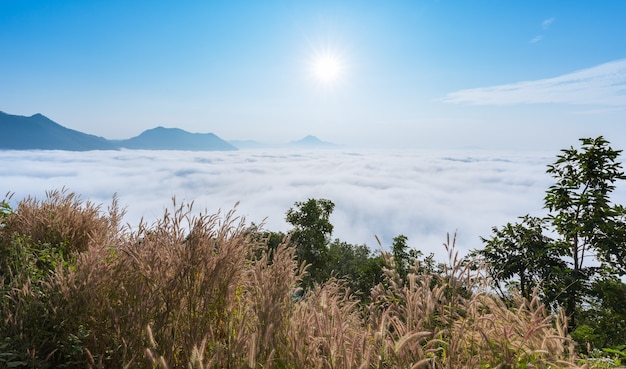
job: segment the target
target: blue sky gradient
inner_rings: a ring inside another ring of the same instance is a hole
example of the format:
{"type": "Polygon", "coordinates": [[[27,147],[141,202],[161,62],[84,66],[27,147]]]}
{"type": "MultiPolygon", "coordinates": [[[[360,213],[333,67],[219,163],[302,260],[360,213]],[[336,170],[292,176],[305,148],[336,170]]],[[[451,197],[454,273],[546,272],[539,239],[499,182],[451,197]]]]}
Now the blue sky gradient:
{"type": "Polygon", "coordinates": [[[178,127],[193,132],[212,132],[225,139],[253,139],[264,142],[284,142],[312,134],[328,141],[349,145],[384,147],[471,147],[557,150],[577,143],[578,137],[603,135],[617,147],[626,147],[626,130],[623,126],[626,115],[626,2],[601,0],[592,2],[552,1],[325,1],[303,2],[263,1],[152,1],[0,0],[0,111],[23,115],[41,113],[70,128],[110,138],[128,138],[155,126],[178,127]],[[329,51],[342,57],[343,73],[334,85],[322,85],[312,77],[310,67],[316,55],[329,51]]]}

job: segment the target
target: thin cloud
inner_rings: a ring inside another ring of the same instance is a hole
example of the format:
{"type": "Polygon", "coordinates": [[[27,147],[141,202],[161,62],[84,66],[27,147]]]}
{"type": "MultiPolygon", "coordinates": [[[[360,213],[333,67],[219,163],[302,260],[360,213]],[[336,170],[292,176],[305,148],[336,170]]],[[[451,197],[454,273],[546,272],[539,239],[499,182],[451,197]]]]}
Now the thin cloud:
{"type": "MultiPolygon", "coordinates": [[[[541,28],[545,31],[549,29],[554,22],[556,18],[552,17],[542,21],[541,28]]],[[[543,40],[545,35],[541,34],[540,34],[531,39],[529,42],[533,44],[537,43],[543,40]]]]}
{"type": "Polygon", "coordinates": [[[495,86],[461,90],[448,94],[442,101],[450,103],[468,103],[474,105],[503,105],[526,104],[556,103],[582,105],[626,106],[626,58],[556,77],[533,81],[527,81],[495,86]]]}
{"type": "Polygon", "coordinates": [[[545,165],[551,161],[551,156],[542,154],[523,155],[512,153],[425,151],[312,152],[296,153],[277,150],[265,152],[204,153],[135,151],[70,153],[66,152],[0,151],[0,161],[8,164],[0,174],[1,191],[15,191],[14,201],[29,195],[43,198],[46,190],[58,189],[64,186],[90,200],[107,205],[116,192],[121,204],[127,207],[126,222],[136,227],[141,219],[150,224],[162,216],[164,209],[172,207],[171,197],[176,197],[177,201],[193,202],[197,211],[229,211],[238,201],[237,214],[245,217],[247,222],[265,223],[265,228],[274,231],[288,231],[289,225],[284,221],[286,211],[297,201],[304,201],[309,198],[328,198],[337,205],[331,219],[335,227],[333,236],[354,244],[366,244],[373,249],[378,249],[374,234],[383,241],[383,249],[387,249],[396,235],[405,234],[409,239],[409,245],[427,254],[433,252],[441,261],[446,256],[442,246],[447,234],[458,231],[458,246],[461,252],[481,246],[480,236],[490,236],[491,227],[513,221],[520,215],[541,212],[543,195],[551,180],[545,173],[545,165]]]}
{"type": "Polygon", "coordinates": [[[542,27],[545,31],[547,29],[554,23],[555,19],[554,17],[550,17],[552,18],[545,19],[542,23],[542,27]]]}

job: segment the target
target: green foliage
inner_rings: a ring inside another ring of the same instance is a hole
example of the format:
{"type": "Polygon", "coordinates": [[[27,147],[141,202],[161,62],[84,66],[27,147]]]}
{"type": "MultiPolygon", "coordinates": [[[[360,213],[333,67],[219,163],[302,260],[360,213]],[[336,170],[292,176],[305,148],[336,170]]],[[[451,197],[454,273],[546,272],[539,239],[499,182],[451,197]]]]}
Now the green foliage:
{"type": "Polygon", "coordinates": [[[296,246],[296,254],[298,261],[309,265],[309,273],[304,281],[305,285],[310,287],[315,282],[322,282],[330,277],[326,272],[326,266],[329,260],[328,251],[328,246],[333,229],[329,219],[334,209],[335,205],[332,201],[325,199],[310,199],[305,202],[297,202],[294,204],[296,208],[290,208],[286,214],[286,221],[294,227],[290,232],[291,242],[296,246]]]}
{"type": "Polygon", "coordinates": [[[282,232],[275,232],[262,229],[262,227],[253,223],[248,227],[247,233],[255,242],[266,245],[266,250],[255,250],[255,252],[259,257],[264,254],[268,255],[270,264],[272,261],[272,257],[273,253],[277,250],[279,246],[286,242],[289,236],[282,232]]]}
{"type": "Polygon", "coordinates": [[[70,267],[70,263],[63,253],[64,245],[53,245],[46,243],[43,244],[35,242],[25,237],[15,235],[10,241],[1,243],[0,246],[0,270],[9,283],[18,277],[23,281],[29,279],[34,282],[44,279],[55,271],[58,266],[62,265],[66,267],[70,267]]]}
{"type": "Polygon", "coordinates": [[[369,248],[365,245],[354,245],[336,239],[329,246],[327,269],[325,274],[344,279],[351,291],[358,295],[364,301],[368,300],[371,289],[383,280],[383,261],[381,255],[373,256],[369,248]]]}
{"type": "Polygon", "coordinates": [[[622,206],[611,205],[610,194],[615,188],[615,181],[626,179],[620,163],[616,161],[622,150],[612,150],[605,138],[599,137],[595,139],[582,139],[581,151],[572,148],[564,150],[554,165],[549,165],[547,170],[557,181],[547,192],[545,199],[545,207],[550,210],[549,220],[565,243],[566,252],[574,261],[573,269],[581,269],[587,252],[596,252],[596,257],[605,262],[624,271],[626,260],[617,256],[626,254],[624,250],[623,218],[625,214],[622,206]]]}
{"type": "Polygon", "coordinates": [[[621,369],[626,361],[626,345],[620,345],[619,347],[613,348],[593,349],[588,355],[580,360],[580,364],[584,364],[584,368],[603,369],[621,369]]]}
{"type": "Polygon", "coordinates": [[[579,309],[578,325],[571,335],[580,342],[586,342],[593,348],[615,348],[626,344],[626,293],[626,284],[618,278],[614,277],[600,277],[593,281],[588,295],[585,300],[585,304],[591,307],[588,309],[579,309]]]}
{"type": "Polygon", "coordinates": [[[626,362],[626,345],[620,345],[619,347],[615,348],[606,348],[602,349],[602,351],[608,354],[613,356],[613,359],[616,366],[621,366],[623,362],[626,362]]]}
{"type": "Polygon", "coordinates": [[[394,267],[399,276],[402,281],[406,280],[407,276],[411,269],[422,254],[419,250],[409,249],[407,242],[408,238],[403,235],[399,235],[394,238],[391,247],[391,253],[394,259],[394,267]]]}
{"type": "Polygon", "coordinates": [[[525,216],[520,223],[508,224],[500,229],[493,227],[494,236],[483,240],[486,247],[473,253],[482,257],[488,264],[488,269],[497,289],[502,291],[501,284],[511,283],[518,288],[523,296],[527,297],[536,286],[540,286],[544,302],[552,306],[564,308],[569,320],[570,333],[584,346],[601,347],[625,342],[622,309],[626,289],[618,278],[626,273],[626,210],[623,206],[612,204],[610,196],[615,189],[617,181],[626,179],[621,163],[617,161],[622,150],[613,150],[602,136],[595,138],[582,138],[580,149],[572,148],[563,150],[554,163],[548,166],[547,172],[555,179],[555,183],[546,192],[544,203],[549,213],[546,218],[525,216]],[[546,237],[543,232],[547,232],[555,238],[546,237]],[[593,259],[597,260],[598,264],[590,263],[593,259]]]}
{"type": "Polygon", "coordinates": [[[547,220],[553,227],[560,237],[556,243],[564,255],[568,257],[570,264],[564,281],[563,292],[566,297],[565,308],[572,327],[576,327],[577,311],[585,296],[589,294],[589,282],[600,272],[599,268],[589,266],[584,262],[594,256],[611,274],[625,273],[626,269],[626,224],[624,220],[626,213],[624,207],[611,204],[610,195],[615,188],[615,181],[626,179],[621,164],[616,161],[622,150],[613,150],[602,136],[594,138],[581,138],[582,145],[580,150],[573,148],[563,150],[553,165],[549,165],[547,171],[557,182],[546,191],[545,206],[550,212],[547,220]]]}
{"type": "Polygon", "coordinates": [[[494,280],[494,286],[503,299],[508,299],[508,291],[512,289],[518,290],[521,295],[528,299],[532,294],[534,289],[541,283],[543,294],[550,301],[554,300],[558,283],[558,274],[565,266],[554,247],[553,240],[543,234],[545,227],[543,219],[526,215],[521,218],[521,223],[508,223],[501,228],[493,227],[493,235],[489,239],[481,238],[485,244],[484,248],[473,253],[486,261],[486,268],[494,280]]]}
{"type": "Polygon", "coordinates": [[[29,361],[25,358],[23,353],[16,349],[11,343],[11,337],[5,337],[4,341],[0,341],[0,367],[5,368],[22,368],[31,367],[35,365],[29,365],[29,361]]]}
{"type": "Polygon", "coordinates": [[[11,207],[7,200],[7,199],[0,201],[0,226],[4,226],[5,222],[9,215],[13,212],[11,207]]]}
{"type": "Polygon", "coordinates": [[[369,248],[365,245],[354,245],[337,239],[331,243],[330,237],[334,228],[329,219],[335,206],[332,201],[325,199],[310,199],[304,202],[295,202],[294,207],[288,210],[286,214],[286,220],[294,227],[289,233],[290,242],[295,246],[297,261],[308,265],[307,272],[302,278],[304,286],[309,289],[316,283],[324,283],[332,277],[344,279],[349,289],[363,299],[367,301],[371,288],[382,280],[384,263],[381,255],[373,256],[369,248]]]}

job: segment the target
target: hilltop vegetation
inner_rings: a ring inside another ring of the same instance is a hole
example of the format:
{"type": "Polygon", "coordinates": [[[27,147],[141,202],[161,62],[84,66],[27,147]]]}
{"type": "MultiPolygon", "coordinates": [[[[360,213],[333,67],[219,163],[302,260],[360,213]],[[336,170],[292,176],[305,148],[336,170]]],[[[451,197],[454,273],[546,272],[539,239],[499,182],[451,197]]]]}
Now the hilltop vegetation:
{"type": "MultiPolygon", "coordinates": [[[[610,204],[608,197],[614,181],[624,176],[616,159],[618,155],[602,138],[584,141],[581,150],[567,150],[552,168],[555,173],[563,162],[567,169],[547,193],[576,193],[590,216],[565,219],[579,223],[578,233],[563,232],[557,241],[540,236],[544,221],[533,219],[510,229],[530,232],[508,233],[509,227],[494,228],[495,236],[485,240],[485,248],[466,258],[456,254],[454,237],[444,244],[450,258],[442,263],[408,246],[407,238],[399,234],[383,253],[372,253],[368,247],[331,239],[333,227],[329,220],[335,204],[325,198],[297,202],[285,214],[293,229],[286,234],[264,230],[262,225],[248,224],[233,211],[222,214],[195,213],[191,204],[178,204],[153,224],[142,223],[133,227],[122,226],[123,212],[115,198],[107,210],[64,189],[49,191],[44,199],[27,198],[10,207],[8,197],[0,205],[0,314],[4,320],[0,338],[0,366],[31,368],[413,368],[537,368],[615,367],[623,357],[623,337],[611,331],[611,341],[602,341],[604,325],[620,324],[624,285],[619,279],[623,248],[621,207],[610,204]],[[548,253],[558,245],[562,251],[578,246],[607,256],[594,274],[569,262],[575,253],[548,253]],[[617,232],[602,226],[602,237],[589,237],[598,224],[610,224],[617,232]],[[575,191],[574,178],[591,179],[581,184],[583,191],[575,191]],[[571,300],[575,305],[575,321],[566,316],[571,300]],[[583,196],[597,187],[602,198],[583,196]],[[594,350],[605,349],[604,361],[590,359],[600,353],[594,350]],[[571,174],[572,178],[562,190],[557,184],[571,174]],[[587,307],[591,300],[599,302],[593,311],[587,307]],[[592,217],[591,209],[607,210],[592,217]],[[555,263],[539,267],[544,260],[555,263]],[[604,288],[593,288],[599,280],[604,288]],[[582,234],[584,241],[572,241],[582,234]]],[[[583,215],[582,206],[570,201],[564,203],[578,210],[572,214],[583,215]]],[[[564,205],[549,218],[563,220],[558,211],[569,213],[564,205]]]]}

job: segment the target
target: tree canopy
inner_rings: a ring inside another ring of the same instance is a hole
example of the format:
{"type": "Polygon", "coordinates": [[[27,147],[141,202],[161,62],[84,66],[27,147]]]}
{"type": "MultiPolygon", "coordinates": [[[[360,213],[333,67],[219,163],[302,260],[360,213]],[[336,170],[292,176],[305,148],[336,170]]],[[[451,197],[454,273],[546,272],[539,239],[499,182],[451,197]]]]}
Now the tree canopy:
{"type": "MultiPolygon", "coordinates": [[[[600,136],[596,138],[582,138],[580,148],[571,147],[562,151],[553,164],[548,165],[547,171],[556,181],[546,192],[543,205],[549,212],[544,218],[524,216],[520,223],[508,224],[501,228],[494,227],[492,237],[482,239],[486,246],[473,254],[482,256],[487,262],[489,271],[497,289],[501,290],[502,283],[517,286],[523,296],[527,297],[533,288],[540,286],[544,302],[554,307],[563,307],[569,319],[569,327],[573,333],[579,325],[579,316],[588,316],[589,304],[593,302],[610,310],[606,305],[615,300],[613,294],[600,294],[597,286],[610,285],[616,291],[625,291],[619,278],[626,273],[626,209],[621,205],[613,204],[610,195],[615,190],[617,181],[626,179],[618,158],[622,151],[612,149],[607,140],[600,136]]],[[[621,338],[626,342],[626,334],[621,338]]]]}

